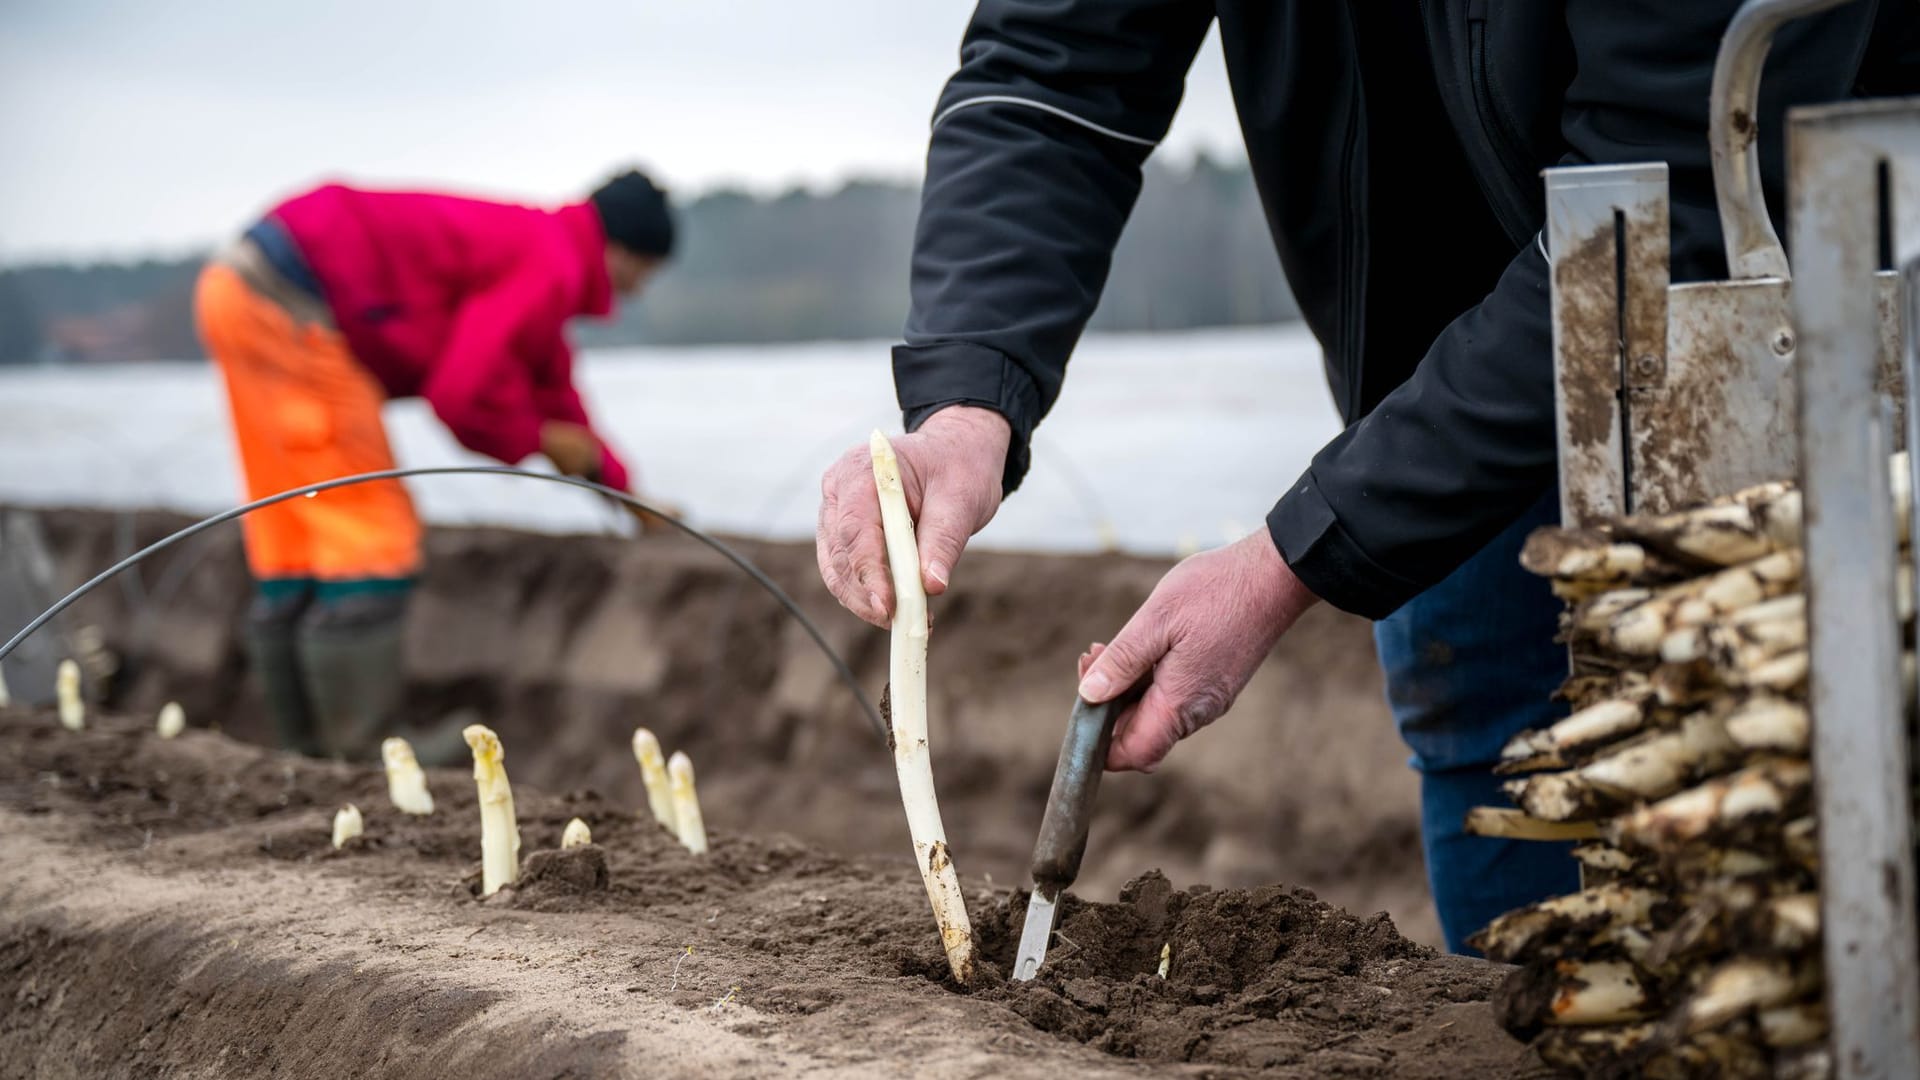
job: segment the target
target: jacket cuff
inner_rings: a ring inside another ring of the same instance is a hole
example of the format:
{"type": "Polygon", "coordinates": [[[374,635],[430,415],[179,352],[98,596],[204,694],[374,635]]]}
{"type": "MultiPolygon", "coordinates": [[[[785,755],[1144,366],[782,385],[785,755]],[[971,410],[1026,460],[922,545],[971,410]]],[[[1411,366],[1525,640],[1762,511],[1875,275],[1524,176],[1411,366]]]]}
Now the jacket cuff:
{"type": "Polygon", "coordinates": [[[1385,618],[1425,588],[1375,562],[1344,529],[1330,504],[1324,498],[1309,472],[1276,504],[1266,519],[1270,536],[1293,573],[1316,596],[1342,610],[1374,620],[1385,618]]]}
{"type": "Polygon", "coordinates": [[[912,433],[937,410],[957,403],[993,409],[1007,420],[1012,432],[1003,479],[1003,495],[1015,491],[1030,466],[1030,440],[1041,413],[1039,391],[1032,377],[1008,356],[992,348],[968,342],[947,342],[924,345],[895,346],[892,356],[898,403],[902,409],[905,429],[912,433]]]}

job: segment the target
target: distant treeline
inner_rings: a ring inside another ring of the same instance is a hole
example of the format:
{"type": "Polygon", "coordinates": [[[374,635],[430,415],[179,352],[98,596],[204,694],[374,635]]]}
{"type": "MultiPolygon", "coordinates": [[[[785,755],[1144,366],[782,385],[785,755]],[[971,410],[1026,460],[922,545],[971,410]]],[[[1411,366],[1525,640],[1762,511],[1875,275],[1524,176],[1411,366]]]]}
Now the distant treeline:
{"type": "MultiPolygon", "coordinates": [[[[627,305],[614,323],[576,323],[576,340],[584,345],[725,343],[892,337],[899,332],[906,308],[908,264],[919,192],[911,184],[857,181],[822,196],[800,190],[768,199],[728,190],[703,195],[681,206],[682,252],[638,305],[627,305]]],[[[1203,156],[1184,169],[1150,164],[1142,196],[1120,245],[1094,328],[1110,330],[1170,329],[1286,321],[1299,315],[1280,273],[1246,166],[1218,164],[1203,156]]],[[[202,355],[192,327],[191,294],[201,258],[113,264],[37,264],[0,270],[0,363],[188,358],[202,355]]]]}

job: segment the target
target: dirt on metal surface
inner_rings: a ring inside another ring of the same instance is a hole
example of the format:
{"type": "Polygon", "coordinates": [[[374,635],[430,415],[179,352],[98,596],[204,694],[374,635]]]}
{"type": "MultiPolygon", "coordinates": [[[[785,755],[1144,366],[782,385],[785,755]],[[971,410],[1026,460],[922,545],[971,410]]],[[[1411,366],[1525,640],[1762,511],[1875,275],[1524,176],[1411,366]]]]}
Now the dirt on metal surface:
{"type": "Polygon", "coordinates": [[[1555,251],[1552,264],[1558,422],[1564,516],[1572,525],[1623,512],[1620,321],[1615,232],[1610,224],[1565,250],[1555,251]]]}
{"type": "Polygon", "coordinates": [[[489,898],[476,898],[478,807],[467,770],[431,770],[437,813],[418,819],[391,810],[378,768],[297,760],[200,730],[163,742],[141,721],[96,716],[87,732],[67,733],[49,713],[13,709],[0,719],[0,1001],[0,1062],[35,1062],[40,1075],[682,1076],[796,1074],[979,1076],[1133,1075],[1450,1078],[1539,1076],[1537,1061],[1495,1028],[1486,1001],[1504,968],[1436,954],[1399,936],[1386,918],[1349,915],[1296,888],[1180,889],[1156,873],[1136,878],[1116,905],[1067,899],[1050,965],[1033,985],[1004,983],[1025,898],[973,876],[964,881],[983,947],[982,975],[971,989],[951,985],[921,883],[904,861],[837,857],[789,838],[715,831],[709,856],[692,857],[632,805],[582,792],[550,796],[523,782],[516,788],[527,878],[489,898]],[[365,836],[333,851],[328,820],[348,800],[366,815],[365,836]],[[594,846],[555,852],[563,823],[577,815],[592,827],[594,846]],[[1167,977],[1155,974],[1163,944],[1171,947],[1167,977]]]}

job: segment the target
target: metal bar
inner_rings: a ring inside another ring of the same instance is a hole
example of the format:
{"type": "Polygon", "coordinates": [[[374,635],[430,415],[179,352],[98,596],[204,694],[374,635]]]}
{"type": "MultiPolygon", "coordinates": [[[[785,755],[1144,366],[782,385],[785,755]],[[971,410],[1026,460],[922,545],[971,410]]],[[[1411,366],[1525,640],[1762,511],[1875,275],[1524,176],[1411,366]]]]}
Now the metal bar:
{"type": "Polygon", "coordinates": [[[1789,277],[1788,261],[1765,205],[1757,150],[1759,88],[1762,70],[1776,30],[1787,21],[1838,6],[1847,0],[1747,0],[1732,19],[1718,52],[1710,96],[1710,141],[1714,183],[1731,279],[1789,277]]]}
{"type": "MultiPolygon", "coordinates": [[[[1898,350],[1902,372],[1907,478],[1909,492],[1920,492],[1920,440],[1920,408],[1915,407],[1915,388],[1920,386],[1920,258],[1912,258],[1904,263],[1899,272],[1897,320],[1903,346],[1898,350]]],[[[1920,535],[1920,499],[1909,499],[1907,522],[1912,610],[1920,613],[1920,542],[1914,542],[1920,535]]],[[[1903,688],[1911,699],[1920,701],[1920,687],[1903,688]]],[[[1920,671],[1913,677],[1920,683],[1920,671]]]]}
{"type": "Polygon", "coordinates": [[[1547,243],[1551,254],[1552,322],[1563,522],[1574,526],[1626,512],[1629,506],[1627,417],[1630,385],[1656,385],[1664,376],[1666,360],[1667,265],[1667,166],[1656,163],[1549,169],[1545,173],[1548,209],[1547,243]]]}
{"type": "Polygon", "coordinates": [[[1909,168],[1920,163],[1920,118],[1910,108],[1840,106],[1796,111],[1789,124],[1790,224],[1797,274],[1792,300],[1800,336],[1798,362],[1801,462],[1806,504],[1806,554],[1816,795],[1821,849],[1823,946],[1835,1075],[1848,1080],[1902,1080],[1920,1075],[1920,940],[1916,928],[1908,737],[1900,673],[1902,647],[1895,603],[1897,548],[1888,490],[1890,433],[1877,395],[1879,323],[1874,281],[1878,252],[1877,169],[1896,143],[1909,168]]]}

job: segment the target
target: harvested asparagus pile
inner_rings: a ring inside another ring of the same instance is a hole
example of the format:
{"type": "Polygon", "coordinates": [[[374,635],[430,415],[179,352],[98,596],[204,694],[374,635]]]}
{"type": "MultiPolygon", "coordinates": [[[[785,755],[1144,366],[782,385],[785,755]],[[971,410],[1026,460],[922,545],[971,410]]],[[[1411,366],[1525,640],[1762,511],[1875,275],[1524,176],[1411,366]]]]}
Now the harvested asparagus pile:
{"type": "MultiPolygon", "coordinates": [[[[1592,836],[1574,850],[1584,869],[1584,891],[1507,913],[1473,939],[1494,960],[1520,965],[1495,1001],[1503,1024],[1555,1066],[1587,1075],[1820,1077],[1830,1074],[1821,981],[1819,884],[1806,701],[1808,661],[1799,492],[1778,482],[1749,489],[1691,511],[1615,520],[1593,530],[1543,529],[1531,536],[1521,560],[1569,603],[1561,627],[1574,659],[1573,673],[1560,692],[1574,710],[1565,720],[1511,740],[1498,767],[1520,812],[1478,811],[1468,827],[1509,836],[1592,836]]],[[[1909,492],[1905,460],[1895,460],[1893,496],[1904,542],[1909,492]]],[[[1913,616],[1903,587],[1902,618],[1913,616]]]]}

